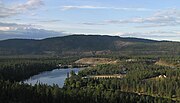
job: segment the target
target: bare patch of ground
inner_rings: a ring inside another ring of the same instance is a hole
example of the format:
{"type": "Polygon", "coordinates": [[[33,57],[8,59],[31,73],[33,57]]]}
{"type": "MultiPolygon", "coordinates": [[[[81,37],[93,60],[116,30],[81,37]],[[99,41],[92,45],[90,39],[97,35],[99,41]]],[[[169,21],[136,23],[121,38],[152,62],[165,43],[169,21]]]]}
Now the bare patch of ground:
{"type": "Polygon", "coordinates": [[[157,65],[170,67],[174,68],[175,66],[174,65],[161,60],[157,61],[155,64],[157,65]]]}
{"type": "Polygon", "coordinates": [[[94,65],[101,64],[116,64],[117,62],[117,60],[113,60],[108,58],[83,58],[81,59],[80,59],[76,61],[75,62],[75,63],[80,64],[94,65]]]}

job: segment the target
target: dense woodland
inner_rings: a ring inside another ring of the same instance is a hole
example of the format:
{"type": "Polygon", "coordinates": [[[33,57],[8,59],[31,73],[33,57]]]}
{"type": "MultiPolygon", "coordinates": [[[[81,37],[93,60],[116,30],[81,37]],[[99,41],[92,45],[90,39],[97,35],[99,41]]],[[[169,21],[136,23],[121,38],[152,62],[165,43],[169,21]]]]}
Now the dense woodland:
{"type": "Polygon", "coordinates": [[[111,89],[115,90],[118,89],[122,91],[131,92],[142,94],[150,95],[160,97],[173,98],[175,99],[180,98],[180,74],[180,70],[179,65],[173,65],[176,67],[161,66],[154,63],[149,62],[142,62],[137,61],[133,62],[127,62],[123,63],[123,62],[118,65],[102,65],[92,68],[86,69],[80,72],[79,74],[84,76],[88,75],[115,74],[120,73],[120,74],[125,72],[122,71],[126,71],[127,73],[127,77],[120,80],[118,79],[102,79],[97,80],[99,84],[100,84],[107,89],[111,89]],[[166,77],[158,77],[164,75],[166,77]],[[107,86],[106,84],[113,84],[107,86]]]}
{"type": "Polygon", "coordinates": [[[68,36],[58,37],[42,39],[42,40],[21,39],[13,39],[0,41],[0,56],[4,56],[5,55],[9,56],[20,55],[35,55],[54,56],[58,56],[56,55],[62,56],[66,55],[67,56],[73,55],[74,56],[90,56],[106,54],[112,54],[117,53],[115,54],[132,55],[132,54],[139,55],[145,54],[151,55],[149,54],[155,55],[153,54],[164,55],[180,55],[180,42],[160,41],[151,40],[136,38],[124,38],[117,36],[110,36],[90,35],[70,35],[68,36]]]}
{"type": "Polygon", "coordinates": [[[51,86],[41,84],[37,84],[33,86],[19,82],[32,76],[41,72],[51,70],[57,67],[58,64],[73,64],[78,58],[28,58],[18,58],[0,59],[0,102],[5,103],[73,103],[136,103],[180,103],[180,68],[179,64],[180,58],[179,56],[164,56],[160,57],[154,56],[106,56],[110,58],[118,60],[118,64],[103,64],[92,67],[89,67],[79,72],[77,76],[72,70],[71,77],[66,79],[64,87],[60,89],[57,85],[51,86]],[[120,79],[116,78],[102,79],[82,78],[89,75],[103,75],[116,74],[126,74],[126,77],[120,79]],[[157,77],[161,75],[165,75],[166,77],[159,78],[157,77]]]}
{"type": "MultiPolygon", "coordinates": [[[[55,85],[53,86],[49,86],[40,84],[33,86],[32,86],[25,84],[13,83],[6,81],[7,82],[1,81],[0,82],[0,91],[1,91],[0,95],[0,99],[1,103],[73,103],[103,103],[146,103],[172,103],[174,102],[175,103],[175,101],[171,101],[171,100],[158,97],[153,97],[145,95],[138,95],[134,93],[121,92],[120,90],[106,90],[98,86],[93,88],[88,87],[82,88],[77,87],[79,86],[69,89],[62,89],[55,85]]],[[[89,83],[93,83],[93,80],[92,82],[89,83]]]]}

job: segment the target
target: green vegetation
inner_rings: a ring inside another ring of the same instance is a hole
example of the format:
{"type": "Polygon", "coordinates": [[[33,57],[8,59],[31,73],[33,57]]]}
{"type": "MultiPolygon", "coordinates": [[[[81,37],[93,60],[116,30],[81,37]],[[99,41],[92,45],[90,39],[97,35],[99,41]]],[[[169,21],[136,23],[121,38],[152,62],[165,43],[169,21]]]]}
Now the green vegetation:
{"type": "Polygon", "coordinates": [[[173,57],[174,56],[168,57],[142,56],[124,57],[120,56],[114,57],[114,55],[111,59],[119,61],[115,64],[100,64],[96,66],[82,70],[77,76],[72,70],[71,77],[66,79],[64,87],[60,89],[57,85],[51,86],[41,84],[37,84],[33,86],[18,82],[30,77],[43,71],[51,70],[57,66],[57,64],[62,64],[66,65],[68,64],[72,64],[79,58],[30,58],[26,58],[0,59],[0,102],[5,103],[68,103],[72,103],[72,101],[75,103],[178,103],[180,100],[180,69],[178,64],[179,56],[173,57]],[[108,75],[110,74],[126,74],[125,78],[120,78],[98,79],[88,78],[89,75],[108,75]],[[173,68],[169,66],[157,65],[156,62],[162,60],[175,65],[173,68]],[[162,77],[165,75],[167,77],[162,77]]]}
{"type": "MultiPolygon", "coordinates": [[[[121,91],[128,92],[138,93],[148,95],[159,97],[172,98],[170,99],[176,100],[176,99],[180,100],[180,74],[180,70],[179,65],[174,66],[173,68],[169,66],[162,66],[157,65],[154,61],[155,60],[154,58],[151,62],[149,58],[148,59],[136,58],[132,59],[130,60],[132,61],[123,61],[118,65],[119,64],[113,65],[102,65],[95,67],[83,70],[79,74],[83,76],[91,75],[110,74],[125,73],[123,72],[124,70],[127,74],[128,75],[124,78],[119,80],[108,79],[110,80],[99,80],[103,82],[98,83],[102,85],[102,87],[106,87],[106,84],[113,85],[115,85],[111,87],[116,87],[113,89],[120,89],[121,91]],[[107,83],[103,83],[106,81],[108,81],[107,83]],[[152,78],[157,78],[155,79],[150,79],[152,78]]],[[[170,62],[170,60],[172,64],[175,64],[180,60],[179,57],[166,57],[168,58],[163,58],[160,60],[166,60],[170,62]]],[[[111,88],[107,88],[105,89],[109,89],[111,88]]]]}
{"type": "Polygon", "coordinates": [[[90,35],[71,35],[69,36],[59,37],[43,39],[44,40],[33,40],[19,39],[15,39],[0,41],[0,56],[8,55],[12,56],[17,55],[34,55],[55,56],[90,56],[107,54],[134,55],[132,54],[139,55],[145,55],[150,54],[165,55],[169,54],[170,55],[179,55],[180,53],[180,43],[178,42],[156,41],[143,39],[133,38],[123,38],[116,36],[110,36],[90,35]]]}
{"type": "Polygon", "coordinates": [[[59,87],[55,85],[54,86],[50,86],[39,84],[34,86],[26,85],[28,84],[23,84],[0,81],[0,102],[3,103],[73,103],[121,103],[146,103],[172,103],[174,102],[168,99],[159,98],[155,98],[150,96],[143,95],[139,95],[132,93],[121,92],[121,91],[117,90],[113,91],[111,90],[102,90],[99,85],[95,88],[86,88],[79,89],[79,88],[77,84],[76,88],[70,89],[60,89],[59,87]]]}

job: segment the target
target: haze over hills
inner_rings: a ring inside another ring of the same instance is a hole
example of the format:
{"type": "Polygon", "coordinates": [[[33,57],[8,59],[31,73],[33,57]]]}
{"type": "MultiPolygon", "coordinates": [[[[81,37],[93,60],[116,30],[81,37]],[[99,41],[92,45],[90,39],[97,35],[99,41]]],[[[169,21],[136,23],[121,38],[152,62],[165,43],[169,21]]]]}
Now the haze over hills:
{"type": "Polygon", "coordinates": [[[11,29],[6,31],[7,30],[2,31],[4,30],[0,30],[0,40],[12,39],[16,38],[31,39],[41,39],[49,37],[59,36],[63,36],[66,34],[62,32],[59,32],[51,30],[40,29],[28,27],[14,28],[10,27],[12,28],[8,28],[6,29],[11,29]]]}
{"type": "Polygon", "coordinates": [[[124,38],[117,36],[110,36],[90,35],[71,35],[67,36],[59,37],[48,38],[40,40],[26,39],[14,39],[4,40],[0,41],[0,55],[93,55],[110,54],[114,53],[129,54],[180,54],[180,44],[179,42],[159,41],[150,40],[146,39],[132,38],[124,38]]]}

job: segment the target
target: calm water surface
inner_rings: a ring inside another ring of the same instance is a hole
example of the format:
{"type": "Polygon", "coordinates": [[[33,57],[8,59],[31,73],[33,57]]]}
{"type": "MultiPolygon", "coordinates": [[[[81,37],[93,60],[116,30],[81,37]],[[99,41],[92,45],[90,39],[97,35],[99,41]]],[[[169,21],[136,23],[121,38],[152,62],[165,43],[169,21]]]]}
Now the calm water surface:
{"type": "Polygon", "coordinates": [[[53,71],[49,71],[41,73],[37,75],[32,76],[32,77],[27,80],[24,81],[24,83],[27,83],[33,85],[37,83],[47,84],[50,85],[56,84],[60,87],[63,87],[65,79],[67,78],[67,73],[68,73],[73,70],[76,74],[77,73],[81,70],[83,70],[78,68],[74,68],[72,69],[54,69],[53,71]]]}

